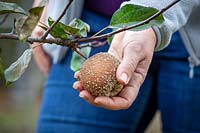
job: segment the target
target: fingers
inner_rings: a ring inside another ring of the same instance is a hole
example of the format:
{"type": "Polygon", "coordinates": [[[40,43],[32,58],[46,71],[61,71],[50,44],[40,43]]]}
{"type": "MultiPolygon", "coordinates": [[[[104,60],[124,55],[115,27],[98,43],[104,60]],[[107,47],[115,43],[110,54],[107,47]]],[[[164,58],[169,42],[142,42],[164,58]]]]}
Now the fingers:
{"type": "MultiPolygon", "coordinates": [[[[121,63],[118,68],[117,73],[117,78],[118,80],[121,84],[126,85],[129,81],[139,62],[143,57],[141,44],[138,44],[138,43],[137,39],[134,38],[136,33],[137,32],[127,31],[115,35],[113,39],[112,43],[108,52],[118,58],[121,62],[121,63]]],[[[141,38],[140,34],[137,34],[137,38],[141,38]]]]}
{"type": "Polygon", "coordinates": [[[81,83],[80,81],[76,81],[73,85],[73,88],[78,91],[80,92],[79,95],[79,97],[83,99],[88,102],[88,103],[93,105],[96,106],[97,106],[95,102],[94,101],[95,97],[90,94],[87,90],[84,90],[84,88],[81,83]]]}
{"type": "Polygon", "coordinates": [[[79,97],[83,99],[90,104],[95,106],[100,107],[111,110],[115,110],[126,109],[130,106],[127,105],[130,105],[128,100],[122,97],[103,97],[105,96],[96,97],[92,96],[87,90],[82,90],[81,92],[80,90],[79,97]]]}
{"type": "Polygon", "coordinates": [[[92,96],[86,89],[85,91],[80,81],[75,82],[73,86],[76,90],[80,91],[79,96],[90,104],[107,109],[112,110],[116,110],[127,109],[130,107],[137,96],[139,89],[144,80],[143,76],[139,73],[134,73],[130,81],[122,90],[118,95],[119,96],[113,97],[103,97],[105,96],[96,97],[92,96]]]}
{"type": "Polygon", "coordinates": [[[95,100],[96,106],[98,106],[106,109],[113,110],[117,110],[126,109],[128,108],[127,104],[128,106],[128,102],[125,98],[121,97],[97,97],[95,100]]]}
{"type": "Polygon", "coordinates": [[[75,83],[74,81],[73,87],[75,90],[80,91],[84,90],[84,87],[82,85],[80,81],[76,81],[75,83]]]}
{"type": "Polygon", "coordinates": [[[144,80],[142,75],[138,73],[134,73],[130,81],[122,90],[119,94],[118,96],[122,97],[127,100],[129,104],[128,106],[130,106],[132,104],[136,97],[142,84],[144,80]]]}
{"type": "Polygon", "coordinates": [[[80,81],[78,81],[74,83],[73,88],[80,92],[79,95],[79,97],[83,99],[88,102],[88,103],[93,105],[96,106],[111,110],[127,109],[125,108],[127,108],[129,104],[129,100],[126,99],[122,97],[102,97],[104,96],[99,97],[95,97],[90,94],[86,89],[85,91],[80,81]]]}
{"type": "Polygon", "coordinates": [[[135,73],[127,86],[124,88],[122,90],[119,94],[118,96],[114,97],[97,97],[95,100],[96,105],[100,107],[102,107],[106,109],[112,110],[116,110],[127,109],[131,106],[133,102],[136,98],[138,94],[139,90],[140,87],[143,81],[142,76],[136,73],[135,73]]]}
{"type": "Polygon", "coordinates": [[[75,78],[79,80],[80,78],[80,71],[76,71],[78,72],[75,72],[74,77],[75,78]]]}
{"type": "MultiPolygon", "coordinates": [[[[125,32],[123,40],[121,46],[123,46],[122,50],[122,59],[121,63],[118,68],[117,73],[117,78],[120,83],[125,85],[129,82],[131,78],[133,73],[135,72],[136,68],[138,68],[138,64],[142,62],[143,60],[147,59],[151,61],[151,58],[148,58],[152,56],[153,50],[155,46],[156,41],[155,37],[156,38],[154,31],[151,29],[147,29],[147,30],[135,32],[131,31],[127,31],[125,32]]],[[[147,62],[147,60],[143,62],[147,62]]],[[[145,63],[148,64],[150,63],[145,63]]],[[[147,66],[146,68],[148,68],[147,66]]]]}
{"type": "Polygon", "coordinates": [[[90,94],[87,90],[83,90],[79,93],[79,97],[81,97],[82,98],[90,104],[95,105],[93,106],[97,106],[98,105],[94,102],[95,98],[95,97],[90,94]]]}

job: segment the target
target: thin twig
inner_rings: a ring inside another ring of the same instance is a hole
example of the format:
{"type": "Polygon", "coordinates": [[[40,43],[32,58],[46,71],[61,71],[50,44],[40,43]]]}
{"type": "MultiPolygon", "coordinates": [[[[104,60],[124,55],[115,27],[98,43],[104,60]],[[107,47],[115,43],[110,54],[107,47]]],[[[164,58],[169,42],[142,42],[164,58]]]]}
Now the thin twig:
{"type": "Polygon", "coordinates": [[[18,35],[10,33],[0,33],[0,39],[6,39],[19,40],[19,39],[18,35]]]}
{"type": "Polygon", "coordinates": [[[41,38],[44,39],[48,36],[49,33],[55,26],[62,18],[65,14],[67,10],[73,1],[74,0],[69,0],[69,3],[68,3],[63,11],[56,21],[51,25],[43,35],[41,38]]]}
{"type": "Polygon", "coordinates": [[[78,50],[77,48],[73,49],[73,51],[74,51],[78,54],[85,59],[87,59],[87,57],[86,57],[79,51],[78,50]]]}
{"type": "Polygon", "coordinates": [[[93,37],[98,35],[109,28],[109,26],[107,26],[105,27],[96,33],[91,37],[93,37]]]}
{"type": "Polygon", "coordinates": [[[0,24],[1,25],[5,22],[9,15],[10,14],[7,14],[1,19],[0,24]]]}
{"type": "Polygon", "coordinates": [[[96,40],[106,39],[105,38],[111,37],[111,36],[121,32],[135,28],[141,26],[145,24],[148,24],[149,22],[157,17],[163,13],[181,0],[176,0],[174,1],[167,6],[162,9],[158,12],[147,19],[135,25],[125,27],[121,29],[105,34],[93,37],[89,37],[78,39],[76,39],[72,41],[73,43],[88,42],[96,40]]]}
{"type": "Polygon", "coordinates": [[[83,44],[82,44],[77,47],[81,49],[82,48],[88,47],[95,48],[102,46],[105,46],[103,45],[107,44],[107,40],[103,41],[102,42],[100,41],[95,41],[83,44]]]}
{"type": "MultiPolygon", "coordinates": [[[[43,40],[43,38],[36,38],[30,37],[25,41],[31,43],[35,42],[42,43],[47,43],[51,44],[55,43],[55,44],[68,47],[73,49],[76,45],[76,48],[78,48],[77,44],[81,42],[90,42],[99,40],[104,39],[120,32],[134,28],[135,28],[142,25],[149,23],[149,22],[157,17],[164,12],[177,3],[182,0],[176,0],[152,16],[145,20],[140,23],[137,24],[132,26],[125,27],[116,31],[115,31],[105,34],[93,37],[82,38],[78,39],[70,40],[64,40],[57,38],[46,38],[46,36],[43,40]]],[[[5,39],[20,40],[18,35],[11,33],[0,33],[0,39],[5,39]]],[[[73,50],[83,57],[86,58],[86,57],[76,49],[73,50]]],[[[72,1],[74,0],[70,0],[72,1]]],[[[98,46],[97,44],[96,46],[98,46]]]]}

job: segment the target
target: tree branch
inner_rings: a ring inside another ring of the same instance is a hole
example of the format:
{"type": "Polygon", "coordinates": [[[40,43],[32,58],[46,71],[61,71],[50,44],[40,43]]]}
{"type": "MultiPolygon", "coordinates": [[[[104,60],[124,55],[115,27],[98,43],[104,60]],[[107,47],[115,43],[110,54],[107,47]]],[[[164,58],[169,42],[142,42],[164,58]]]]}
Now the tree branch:
{"type": "Polygon", "coordinates": [[[107,26],[105,27],[96,33],[91,37],[93,37],[98,35],[109,28],[109,26],[107,26]]]}
{"type": "MultiPolygon", "coordinates": [[[[125,27],[121,29],[105,34],[97,36],[82,38],[80,38],[72,40],[65,40],[54,38],[37,38],[29,37],[26,41],[30,43],[36,42],[41,43],[47,43],[51,44],[54,43],[59,45],[68,47],[72,48],[77,44],[81,42],[90,42],[99,40],[104,39],[121,32],[124,31],[135,28],[141,26],[145,24],[148,24],[149,22],[157,17],[164,12],[177,3],[182,0],[175,0],[175,1],[169,4],[169,5],[162,9],[158,12],[152,16],[145,20],[135,25],[125,27]]],[[[11,33],[0,33],[0,39],[8,39],[19,40],[19,36],[15,34],[11,33]]],[[[66,11],[69,6],[72,2],[74,0],[70,0],[70,1],[66,7],[65,10],[59,18],[61,19],[63,15],[66,11]]],[[[86,46],[82,45],[78,46],[79,48],[88,46],[91,47],[91,44],[86,44],[86,46]]],[[[47,31],[49,31],[53,28],[51,27],[45,32],[48,34],[48,32],[47,31]]],[[[58,18],[57,23],[59,20],[58,18]]],[[[100,44],[102,43],[98,43],[100,44]]],[[[96,46],[98,46],[97,44],[96,46]]],[[[98,45],[100,46],[102,45],[98,45]]],[[[56,26],[56,23],[55,24],[56,26]]]]}
{"type": "Polygon", "coordinates": [[[87,59],[87,57],[86,57],[79,51],[78,50],[77,48],[73,49],[73,51],[74,51],[78,54],[85,59],[87,59]]]}
{"type": "Polygon", "coordinates": [[[128,30],[141,26],[145,24],[148,24],[149,22],[157,17],[173,6],[180,1],[182,0],[176,0],[174,1],[167,6],[162,9],[158,12],[147,19],[135,25],[125,27],[121,29],[105,34],[97,36],[91,37],[82,38],[78,39],[72,40],[73,43],[88,42],[98,40],[104,39],[112,36],[118,33],[128,30]]]}
{"type": "MultiPolygon", "coordinates": [[[[41,43],[45,43],[54,44],[52,43],[57,44],[62,46],[71,47],[69,48],[73,47],[73,43],[70,42],[70,40],[66,40],[51,38],[44,39],[40,38],[36,38],[30,37],[26,40],[26,42],[31,43],[31,44],[35,42],[41,43]]],[[[0,39],[6,39],[19,40],[19,36],[15,34],[9,33],[0,33],[0,39]]]]}
{"type": "Polygon", "coordinates": [[[48,30],[47,28],[47,30],[41,38],[44,39],[48,36],[49,33],[55,26],[62,18],[65,14],[67,10],[73,1],[74,0],[69,0],[69,3],[68,3],[63,11],[56,21],[51,25],[51,28],[50,26],[48,30]]]}

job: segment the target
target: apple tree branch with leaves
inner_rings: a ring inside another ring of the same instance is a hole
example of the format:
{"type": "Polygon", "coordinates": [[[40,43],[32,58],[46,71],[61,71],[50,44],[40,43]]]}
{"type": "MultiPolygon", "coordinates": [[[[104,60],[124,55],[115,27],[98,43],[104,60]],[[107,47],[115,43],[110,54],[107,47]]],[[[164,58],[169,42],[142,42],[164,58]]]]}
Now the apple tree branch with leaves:
{"type": "Polygon", "coordinates": [[[71,70],[75,71],[79,70],[82,63],[87,59],[92,48],[102,46],[112,41],[112,37],[116,34],[127,30],[131,30],[135,31],[142,30],[149,28],[153,26],[160,26],[164,22],[164,18],[162,14],[170,8],[181,0],[176,0],[171,3],[162,9],[160,11],[154,8],[150,7],[139,6],[139,5],[128,4],[122,7],[115,12],[110,20],[110,24],[92,36],[87,38],[87,34],[90,30],[90,26],[86,23],[81,20],[76,18],[67,25],[60,22],[60,21],[67,11],[73,1],[74,0],[69,0],[69,2],[66,6],[63,11],[58,18],[59,19],[53,20],[50,16],[48,19],[48,25],[43,23],[39,21],[44,8],[47,4],[49,0],[42,0],[39,6],[30,9],[26,11],[18,5],[14,3],[0,2],[0,16],[3,15],[5,16],[0,20],[0,25],[6,21],[10,14],[21,14],[19,18],[14,19],[13,24],[13,30],[9,33],[0,33],[0,39],[5,39],[18,40],[24,42],[30,46],[30,48],[24,51],[24,53],[13,63],[5,70],[1,58],[0,59],[0,78],[4,78],[7,83],[13,82],[19,79],[24,72],[28,66],[32,56],[32,50],[38,46],[34,46],[30,45],[35,42],[42,43],[55,44],[70,48],[74,51],[71,61],[71,70]],[[44,34],[40,37],[35,38],[30,36],[32,33],[36,26],[38,26],[45,30],[44,34]],[[105,29],[112,29],[112,32],[101,34],[105,29]],[[50,33],[51,37],[47,37],[50,33]]]}

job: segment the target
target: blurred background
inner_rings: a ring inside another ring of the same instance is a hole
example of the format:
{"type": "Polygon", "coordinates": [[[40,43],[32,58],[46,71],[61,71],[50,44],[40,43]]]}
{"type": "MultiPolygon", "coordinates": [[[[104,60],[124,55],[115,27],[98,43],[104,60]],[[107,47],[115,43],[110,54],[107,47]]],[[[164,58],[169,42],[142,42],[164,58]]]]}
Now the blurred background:
{"type": "MultiPolygon", "coordinates": [[[[1,80],[0,85],[0,133],[30,133],[34,132],[36,125],[37,118],[40,100],[40,98],[42,91],[44,78],[41,74],[35,63],[32,58],[30,65],[24,75],[17,81],[8,87],[5,87],[1,80]]],[[[6,68],[12,63],[17,60],[18,57],[22,54],[24,50],[28,48],[28,45],[22,42],[17,41],[5,40],[0,40],[0,47],[2,50],[1,57],[3,61],[5,68],[6,68]]],[[[14,18],[18,16],[14,15],[10,15],[7,20],[3,25],[0,25],[0,32],[10,32],[12,28],[14,18]]],[[[2,0],[8,2],[13,2],[17,3],[26,9],[30,8],[32,4],[32,0],[2,0]]],[[[0,20],[1,18],[4,16],[0,16],[0,20]]]]}
{"type": "MultiPolygon", "coordinates": [[[[37,120],[43,88],[43,83],[45,78],[40,72],[32,58],[30,65],[23,76],[17,81],[8,87],[6,87],[0,80],[0,133],[31,133],[35,132],[37,120]]],[[[24,50],[28,48],[28,45],[25,43],[17,41],[5,40],[0,40],[0,47],[2,50],[1,57],[4,63],[5,69],[12,63],[17,60],[18,57],[22,54],[24,50]]],[[[160,116],[157,112],[156,116],[146,131],[148,133],[160,133],[161,131],[160,116]]],[[[18,15],[10,15],[7,20],[3,25],[0,25],[0,32],[10,32],[13,24],[13,19],[18,15]]],[[[28,9],[31,7],[33,0],[1,0],[8,2],[13,2],[17,3],[24,8],[28,9]]],[[[0,19],[4,16],[0,16],[0,19]]]]}

